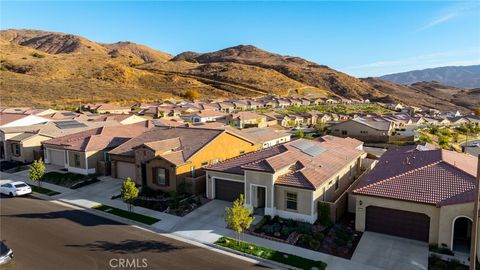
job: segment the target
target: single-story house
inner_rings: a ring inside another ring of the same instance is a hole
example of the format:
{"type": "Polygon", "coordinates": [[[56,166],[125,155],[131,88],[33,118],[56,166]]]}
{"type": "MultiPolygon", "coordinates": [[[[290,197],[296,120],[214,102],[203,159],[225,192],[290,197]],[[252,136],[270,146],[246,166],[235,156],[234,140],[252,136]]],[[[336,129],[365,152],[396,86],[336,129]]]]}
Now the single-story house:
{"type": "Polygon", "coordinates": [[[245,197],[246,205],[257,214],[263,214],[273,216],[277,215],[283,217],[314,223],[318,218],[318,202],[333,202],[342,196],[360,173],[361,163],[366,154],[362,149],[363,143],[355,139],[349,138],[341,138],[328,135],[318,140],[310,140],[300,139],[280,144],[206,167],[207,175],[207,198],[231,201],[236,199],[243,193],[245,197]]]}
{"type": "Polygon", "coordinates": [[[129,114],[131,110],[131,108],[127,106],[121,106],[108,103],[96,103],[92,104],[86,104],[82,106],[82,109],[94,113],[105,114],[109,113],[110,114],[129,114]]]}
{"type": "Polygon", "coordinates": [[[27,126],[44,123],[51,121],[51,119],[39,116],[29,114],[7,113],[0,113],[0,128],[7,127],[12,127],[27,126]]]}
{"type": "Polygon", "coordinates": [[[207,110],[205,111],[201,111],[197,113],[193,113],[193,114],[187,117],[188,118],[193,122],[191,123],[199,123],[212,122],[224,120],[225,122],[226,114],[220,111],[217,111],[207,110]]]}
{"type": "Polygon", "coordinates": [[[388,142],[390,137],[394,130],[394,126],[393,122],[384,120],[373,120],[359,117],[335,124],[328,127],[330,134],[337,136],[344,137],[350,137],[358,139],[362,141],[369,142],[388,142]]]}
{"type": "Polygon", "coordinates": [[[375,168],[362,179],[352,192],[356,201],[356,229],[360,231],[370,231],[423,241],[428,243],[447,247],[455,252],[468,253],[470,249],[470,236],[472,221],[474,194],[478,162],[477,158],[466,154],[439,149],[432,150],[428,149],[421,151],[413,150],[409,147],[397,147],[383,154],[375,168]]]}
{"type": "Polygon", "coordinates": [[[111,160],[107,152],[131,139],[154,127],[151,121],[145,121],[139,123],[128,125],[105,126],[59,137],[42,142],[44,151],[45,163],[57,165],[61,166],[71,172],[83,174],[92,174],[99,173],[109,175],[108,163],[111,160]]]}
{"type": "Polygon", "coordinates": [[[278,130],[274,128],[270,127],[265,127],[261,128],[253,128],[243,129],[242,132],[246,133],[255,138],[258,142],[262,144],[262,148],[267,148],[279,144],[287,142],[291,140],[291,133],[284,130],[278,130]]]}
{"type": "Polygon", "coordinates": [[[248,138],[243,137],[232,129],[227,128],[221,129],[194,127],[174,127],[170,128],[156,127],[120,145],[109,152],[112,162],[112,177],[123,179],[129,177],[139,184],[148,186],[153,189],[167,191],[177,190],[192,193],[200,193],[205,191],[205,175],[202,168],[208,165],[217,163],[247,153],[260,149],[259,144],[248,138]]]}
{"type": "Polygon", "coordinates": [[[237,128],[259,127],[263,127],[267,125],[267,116],[248,111],[243,111],[236,113],[227,115],[226,118],[227,124],[231,125],[237,128]]]}

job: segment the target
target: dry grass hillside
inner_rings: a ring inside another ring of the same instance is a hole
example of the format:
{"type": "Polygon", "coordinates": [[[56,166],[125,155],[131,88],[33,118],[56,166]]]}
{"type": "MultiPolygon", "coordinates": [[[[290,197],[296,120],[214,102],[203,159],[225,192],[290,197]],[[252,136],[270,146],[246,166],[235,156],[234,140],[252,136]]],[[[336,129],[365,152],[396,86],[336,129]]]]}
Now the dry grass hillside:
{"type": "Polygon", "coordinates": [[[380,80],[373,82],[369,80],[361,80],[327,67],[297,57],[285,56],[268,52],[252,46],[238,46],[206,54],[187,52],[175,56],[141,45],[129,42],[120,42],[111,44],[97,43],[76,35],[34,30],[2,30],[0,34],[0,85],[2,93],[1,106],[62,106],[94,101],[125,103],[153,100],[183,95],[188,89],[197,89],[203,97],[252,97],[273,94],[282,96],[295,94],[320,96],[337,95],[353,98],[369,98],[375,100],[392,100],[399,99],[409,103],[430,107],[453,108],[455,102],[470,107],[460,91],[455,92],[456,97],[446,100],[416,89],[380,80]]]}

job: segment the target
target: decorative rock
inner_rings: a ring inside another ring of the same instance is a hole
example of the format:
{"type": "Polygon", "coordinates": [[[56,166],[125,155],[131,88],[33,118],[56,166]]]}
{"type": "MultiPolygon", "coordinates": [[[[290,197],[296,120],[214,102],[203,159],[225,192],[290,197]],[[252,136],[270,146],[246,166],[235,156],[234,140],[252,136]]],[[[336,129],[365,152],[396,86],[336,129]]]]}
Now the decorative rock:
{"type": "Polygon", "coordinates": [[[289,256],[287,254],[284,254],[283,256],[286,260],[289,256]]]}

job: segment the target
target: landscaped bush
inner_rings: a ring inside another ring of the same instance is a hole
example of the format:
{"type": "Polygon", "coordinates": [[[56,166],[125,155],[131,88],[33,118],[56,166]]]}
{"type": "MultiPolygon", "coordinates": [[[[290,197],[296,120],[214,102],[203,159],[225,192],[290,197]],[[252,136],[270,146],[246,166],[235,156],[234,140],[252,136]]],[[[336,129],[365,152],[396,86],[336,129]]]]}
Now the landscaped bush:
{"type": "Polygon", "coordinates": [[[248,254],[258,257],[274,261],[291,266],[302,269],[314,269],[322,270],[326,269],[327,264],[321,261],[315,261],[294,255],[281,252],[267,248],[243,242],[238,243],[238,242],[230,238],[222,237],[214,243],[215,244],[232,249],[248,254]]]}
{"type": "Polygon", "coordinates": [[[311,233],[312,229],[312,225],[310,223],[302,222],[304,223],[299,223],[297,227],[297,232],[301,233],[302,234],[311,233]]]}
{"type": "Polygon", "coordinates": [[[309,242],[310,249],[311,248],[315,250],[317,250],[320,246],[320,241],[319,241],[315,239],[311,239],[309,242]]]}
{"type": "Polygon", "coordinates": [[[325,235],[321,232],[315,232],[313,235],[314,238],[320,241],[324,239],[325,235]]]}

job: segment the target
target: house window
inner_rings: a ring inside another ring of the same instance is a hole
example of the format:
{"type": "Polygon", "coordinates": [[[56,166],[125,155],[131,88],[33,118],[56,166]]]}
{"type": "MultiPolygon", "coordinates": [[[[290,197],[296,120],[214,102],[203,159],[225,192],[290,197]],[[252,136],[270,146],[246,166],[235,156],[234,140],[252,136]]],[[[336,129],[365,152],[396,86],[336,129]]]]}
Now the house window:
{"type": "Polygon", "coordinates": [[[241,155],[245,154],[245,151],[243,150],[238,153],[241,155]]]}
{"type": "Polygon", "coordinates": [[[347,133],[347,130],[342,130],[342,135],[347,135],[348,131],[347,133]]]}
{"type": "Polygon", "coordinates": [[[211,161],[211,165],[212,163],[213,165],[219,163],[219,159],[215,159],[211,161]]]}
{"type": "Polygon", "coordinates": [[[360,131],[361,134],[368,134],[368,131],[360,131]]]}
{"type": "Polygon", "coordinates": [[[162,186],[168,186],[169,184],[169,179],[168,170],[164,168],[155,168],[153,169],[154,175],[154,184],[156,184],[162,186]]]}
{"type": "Polygon", "coordinates": [[[350,166],[350,176],[354,175],[353,174],[353,169],[352,171],[353,168],[351,164],[350,166]]]}
{"type": "Polygon", "coordinates": [[[339,176],[337,176],[337,178],[335,182],[335,191],[338,190],[339,186],[339,176]]]}
{"type": "Polygon", "coordinates": [[[78,168],[79,167],[81,167],[80,156],[79,154],[75,153],[74,154],[74,166],[78,168]]]}
{"type": "Polygon", "coordinates": [[[21,149],[19,144],[15,143],[11,145],[11,151],[14,156],[20,156],[21,154],[21,149]]]}
{"type": "Polygon", "coordinates": [[[286,192],[286,209],[293,210],[297,210],[297,193],[286,192]]]}

